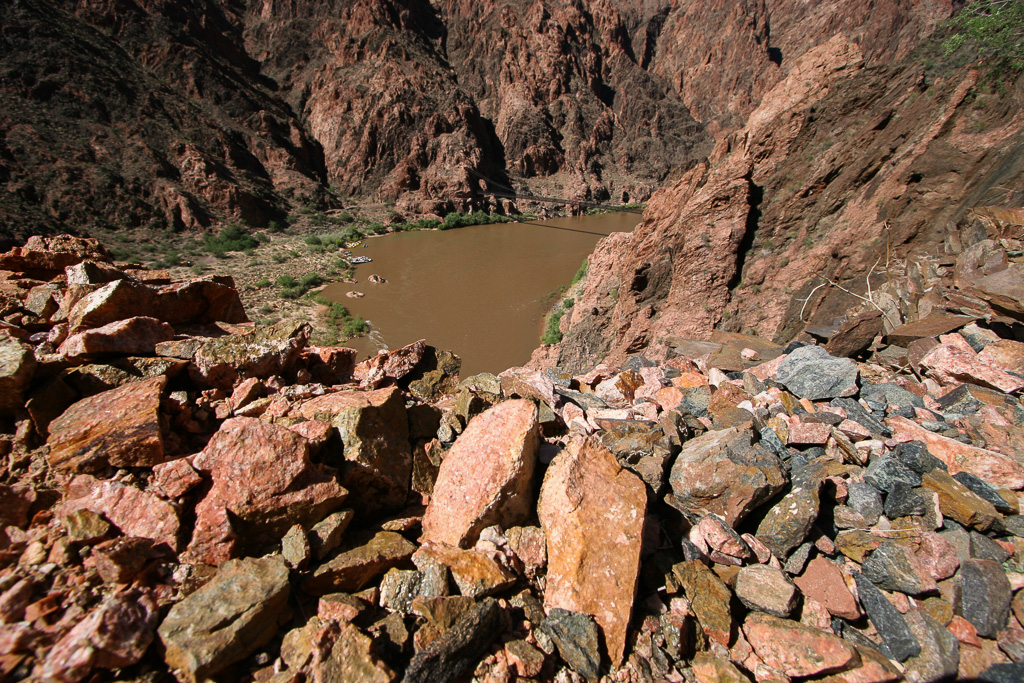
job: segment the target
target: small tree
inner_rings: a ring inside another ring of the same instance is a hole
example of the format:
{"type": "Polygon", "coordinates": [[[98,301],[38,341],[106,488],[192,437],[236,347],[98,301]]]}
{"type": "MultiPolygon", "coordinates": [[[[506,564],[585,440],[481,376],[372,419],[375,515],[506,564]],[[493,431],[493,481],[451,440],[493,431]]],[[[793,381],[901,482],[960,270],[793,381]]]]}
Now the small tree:
{"type": "Polygon", "coordinates": [[[1015,73],[1024,70],[1024,0],[974,0],[966,5],[948,25],[953,31],[943,44],[947,57],[966,46],[977,59],[990,62],[996,75],[1005,72],[1015,73]]]}

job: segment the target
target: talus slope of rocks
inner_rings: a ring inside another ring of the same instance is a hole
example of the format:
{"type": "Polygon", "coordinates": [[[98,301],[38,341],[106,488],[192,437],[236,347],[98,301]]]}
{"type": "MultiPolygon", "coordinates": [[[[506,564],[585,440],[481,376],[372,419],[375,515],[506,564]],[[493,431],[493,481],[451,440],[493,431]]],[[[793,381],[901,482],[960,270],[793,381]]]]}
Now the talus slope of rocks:
{"type": "Polygon", "coordinates": [[[784,346],[737,333],[718,341],[684,340],[661,362],[631,354],[621,366],[599,365],[581,374],[520,368],[459,379],[456,359],[421,342],[359,362],[350,348],[310,346],[307,325],[256,327],[245,321],[229,282],[167,283],[116,270],[95,243],[63,238],[0,255],[4,312],[0,340],[0,672],[5,680],[273,681],[850,681],[1020,680],[1024,666],[1024,405],[1024,342],[1019,341],[1019,294],[996,299],[989,277],[1016,266],[1021,250],[994,241],[981,246],[990,257],[957,263],[960,282],[940,290],[945,298],[990,296],[999,315],[956,314],[933,305],[929,314],[888,329],[874,310],[854,311],[844,325],[807,331],[821,343],[796,341],[784,346]],[[176,293],[214,284],[219,307],[181,309],[176,293]],[[68,347],[71,330],[84,341],[68,347]]]}

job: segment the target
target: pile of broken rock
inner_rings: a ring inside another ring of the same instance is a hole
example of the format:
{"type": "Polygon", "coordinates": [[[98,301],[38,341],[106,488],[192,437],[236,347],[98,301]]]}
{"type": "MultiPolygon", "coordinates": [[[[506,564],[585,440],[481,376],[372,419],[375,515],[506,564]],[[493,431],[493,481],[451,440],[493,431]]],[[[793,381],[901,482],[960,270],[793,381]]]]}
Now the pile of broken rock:
{"type": "Polygon", "coordinates": [[[406,681],[487,680],[743,681],[747,680],[930,681],[957,676],[1004,682],[1024,677],[1024,526],[1018,491],[1024,490],[1024,343],[1004,337],[1020,328],[940,313],[889,330],[867,362],[853,360],[867,345],[843,345],[866,329],[863,317],[835,332],[827,346],[794,343],[785,349],[745,335],[716,335],[716,343],[691,342],[660,365],[635,355],[622,367],[598,367],[580,377],[522,368],[458,379],[459,359],[421,342],[359,362],[350,348],[309,346],[307,326],[252,327],[229,280],[169,281],[163,273],[116,269],[96,242],[64,237],[38,240],[0,256],[0,456],[0,677],[5,679],[90,680],[406,681]]]}

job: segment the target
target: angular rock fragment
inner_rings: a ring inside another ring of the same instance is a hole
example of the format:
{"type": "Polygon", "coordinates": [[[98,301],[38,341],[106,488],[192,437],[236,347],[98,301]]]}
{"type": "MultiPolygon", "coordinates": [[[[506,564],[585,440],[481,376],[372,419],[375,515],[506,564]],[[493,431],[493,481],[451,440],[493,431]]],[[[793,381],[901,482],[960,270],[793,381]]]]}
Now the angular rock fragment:
{"type": "Polygon", "coordinates": [[[412,472],[412,455],[409,443],[409,423],[401,392],[396,386],[372,391],[343,391],[308,400],[292,410],[300,416],[329,423],[337,429],[343,444],[342,453],[324,455],[324,461],[341,470],[341,482],[351,493],[349,504],[358,511],[370,514],[400,509],[404,505],[410,489],[412,472]]]}
{"type": "Polygon", "coordinates": [[[834,358],[824,348],[815,346],[804,346],[790,353],[780,365],[776,377],[777,381],[798,397],[813,400],[829,399],[854,395],[857,391],[857,380],[859,375],[856,364],[847,358],[834,358]]]}
{"type": "Polygon", "coordinates": [[[759,444],[753,444],[753,433],[749,430],[730,428],[711,432],[686,442],[674,463],[670,474],[671,498],[678,507],[694,515],[717,514],[734,527],[753,509],[780,491],[786,482],[786,476],[781,460],[759,444]]]}
{"type": "Polygon", "coordinates": [[[180,524],[177,509],[154,494],[114,481],[102,481],[88,475],[76,476],[68,485],[61,510],[65,518],[83,509],[102,515],[121,530],[125,535],[147,538],[158,544],[164,543],[173,550],[178,550],[180,541],[179,534],[180,524]]]}
{"type": "Polygon", "coordinates": [[[905,675],[913,680],[928,681],[937,681],[946,680],[957,675],[960,656],[959,643],[954,635],[926,613],[915,609],[909,609],[904,620],[909,627],[914,638],[920,647],[920,652],[904,661],[905,675]]]}
{"type": "Polygon", "coordinates": [[[641,480],[631,473],[620,468],[613,455],[595,439],[591,438],[570,445],[552,461],[545,476],[538,506],[538,515],[546,536],[548,560],[545,606],[592,614],[602,629],[610,659],[616,666],[621,661],[638,577],[641,545],[647,505],[646,489],[641,480]]]}
{"type": "Polygon", "coordinates": [[[154,318],[141,316],[114,322],[97,328],[86,330],[71,336],[60,345],[57,352],[68,358],[93,357],[107,355],[152,355],[157,343],[170,340],[174,337],[174,331],[171,326],[154,318]]]}
{"type": "Polygon", "coordinates": [[[371,582],[391,569],[406,564],[416,550],[415,546],[399,534],[394,532],[383,531],[378,533],[367,542],[339,554],[329,561],[319,566],[303,585],[303,590],[314,595],[321,595],[333,592],[355,592],[361,590],[371,582]]]}
{"type": "Polygon", "coordinates": [[[598,628],[591,615],[560,608],[555,608],[550,610],[547,618],[538,627],[553,640],[563,660],[575,671],[589,681],[596,681],[600,675],[601,660],[598,628]]]}
{"type": "Polygon", "coordinates": [[[783,571],[766,565],[752,565],[741,568],[736,576],[734,590],[741,602],[750,609],[766,613],[779,618],[789,617],[796,605],[799,595],[794,584],[783,571]]]}
{"type": "Polygon", "coordinates": [[[1009,615],[1012,595],[1009,582],[1000,564],[992,560],[968,559],[960,564],[961,594],[960,613],[976,628],[979,635],[986,638],[994,638],[1005,627],[1009,615]]]}
{"type": "Polygon", "coordinates": [[[365,387],[376,388],[403,378],[410,374],[423,358],[427,348],[425,340],[420,340],[399,349],[378,352],[378,354],[356,365],[353,372],[354,377],[365,387]]]}
{"type": "Polygon", "coordinates": [[[937,591],[937,585],[912,552],[904,545],[889,541],[881,544],[862,565],[862,575],[884,590],[897,591],[911,595],[917,595],[937,591]]]}
{"type": "Polygon", "coordinates": [[[337,483],[331,469],[310,462],[308,442],[291,430],[259,419],[239,417],[225,421],[204,450],[193,458],[192,465],[212,478],[213,485],[196,507],[196,527],[188,551],[209,564],[217,564],[230,556],[234,550],[223,543],[223,523],[226,513],[230,513],[230,525],[241,539],[243,548],[256,548],[278,541],[292,524],[313,524],[339,508],[347,498],[347,490],[337,483]]]}
{"type": "Polygon", "coordinates": [[[952,519],[965,526],[974,528],[983,532],[989,529],[1001,517],[992,504],[972,492],[948,474],[940,470],[933,470],[922,477],[922,486],[933,491],[938,495],[941,514],[952,519]]]}
{"type": "Polygon", "coordinates": [[[0,331],[0,415],[10,415],[24,406],[24,393],[30,382],[37,365],[36,359],[32,352],[31,348],[13,337],[7,331],[0,331]]]}
{"type": "Polygon", "coordinates": [[[505,617],[502,609],[494,599],[488,597],[475,606],[442,635],[412,658],[403,678],[403,683],[431,683],[442,680],[459,680],[473,671],[482,655],[494,640],[500,636],[505,629],[505,617]]]}
{"type": "Polygon", "coordinates": [[[178,669],[191,680],[201,682],[243,658],[271,640],[282,623],[290,616],[287,604],[290,593],[288,569],[279,556],[228,561],[223,564],[210,582],[172,607],[157,631],[165,648],[164,659],[172,669],[178,669]]]}
{"type": "Polygon", "coordinates": [[[237,379],[254,377],[263,379],[287,372],[293,365],[306,345],[311,329],[307,323],[298,324],[282,322],[268,327],[260,327],[249,333],[228,335],[205,342],[195,353],[190,371],[195,381],[220,388],[226,391],[231,390],[237,379]]]}
{"type": "Polygon", "coordinates": [[[787,558],[791,551],[802,543],[810,531],[820,512],[820,485],[810,482],[806,482],[801,485],[797,485],[780,501],[769,509],[767,514],[758,526],[756,537],[770,549],[776,557],[787,558]]]}
{"type": "Polygon", "coordinates": [[[413,557],[413,561],[424,571],[429,571],[432,565],[441,565],[449,570],[461,594],[475,599],[497,593],[515,584],[516,577],[488,555],[472,550],[467,550],[438,543],[428,542],[421,546],[413,557]],[[429,561],[423,562],[424,557],[429,561]]]}
{"type": "Polygon", "coordinates": [[[493,524],[500,524],[507,528],[524,522],[532,511],[533,475],[539,444],[537,409],[531,401],[510,399],[473,418],[442,461],[431,499],[423,519],[423,541],[434,541],[467,548],[475,542],[481,530],[493,524]]]}
{"type": "Polygon", "coordinates": [[[836,564],[827,558],[819,556],[810,561],[802,575],[795,578],[794,582],[803,595],[821,603],[831,615],[849,620],[856,620],[861,616],[861,612],[843,577],[842,573],[836,564]]]}
{"type": "Polygon", "coordinates": [[[921,653],[921,646],[901,614],[871,582],[861,574],[855,574],[855,581],[860,602],[872,623],[882,639],[883,653],[895,660],[902,662],[921,653]]]}
{"type": "Polygon", "coordinates": [[[836,636],[823,633],[799,623],[782,619],[758,612],[752,612],[743,624],[743,632],[754,651],[768,667],[792,677],[818,675],[842,670],[857,663],[857,653],[853,646],[836,636]]]}
{"type": "Polygon", "coordinates": [[[319,635],[326,640],[333,640],[326,652],[317,651],[312,666],[313,679],[319,683],[343,683],[356,680],[360,683],[390,683],[395,680],[395,673],[379,657],[373,640],[350,623],[336,622],[319,635]]]}
{"type": "Polygon", "coordinates": [[[718,576],[699,560],[692,560],[673,565],[672,572],[690,602],[691,608],[708,638],[726,647],[731,645],[734,625],[730,610],[731,592],[718,576]]]}

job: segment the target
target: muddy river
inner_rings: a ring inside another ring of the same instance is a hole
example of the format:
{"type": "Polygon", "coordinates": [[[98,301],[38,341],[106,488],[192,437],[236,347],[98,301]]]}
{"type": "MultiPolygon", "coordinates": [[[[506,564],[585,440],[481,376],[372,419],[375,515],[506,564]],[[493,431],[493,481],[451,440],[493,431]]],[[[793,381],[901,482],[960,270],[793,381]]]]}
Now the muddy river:
{"type": "Polygon", "coordinates": [[[352,254],[372,258],[372,262],[356,266],[356,285],[337,283],[324,290],[325,297],[342,303],[371,324],[372,335],[348,342],[364,356],[385,348],[396,348],[423,338],[436,347],[453,351],[463,358],[462,377],[482,372],[496,372],[527,363],[541,336],[544,316],[553,302],[550,294],[561,285],[566,285],[600,238],[612,232],[633,230],[641,216],[627,213],[610,213],[584,217],[546,219],[531,223],[506,223],[449,230],[401,233],[368,240],[352,254]],[[369,282],[371,274],[386,279],[384,285],[369,282]],[[363,298],[346,297],[348,291],[363,292],[363,298]]]}

